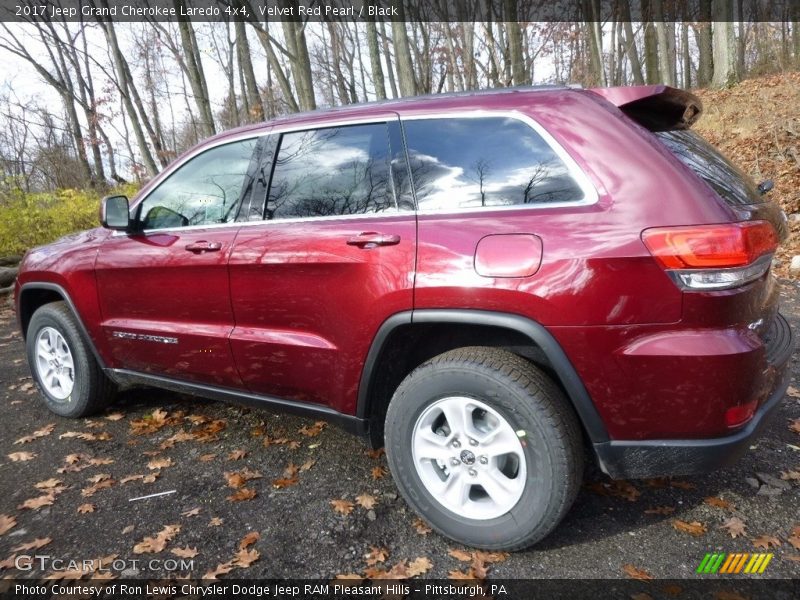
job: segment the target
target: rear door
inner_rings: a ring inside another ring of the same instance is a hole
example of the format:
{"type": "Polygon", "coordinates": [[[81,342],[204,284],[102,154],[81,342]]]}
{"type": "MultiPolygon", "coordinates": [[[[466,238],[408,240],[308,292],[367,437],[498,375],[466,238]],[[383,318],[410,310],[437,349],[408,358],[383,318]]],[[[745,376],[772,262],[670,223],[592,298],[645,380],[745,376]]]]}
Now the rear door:
{"type": "Polygon", "coordinates": [[[261,223],[242,226],[229,262],[232,301],[236,324],[231,336],[231,347],[245,385],[253,392],[331,406],[340,412],[351,413],[355,410],[358,381],[369,346],[382,322],[395,313],[412,309],[416,236],[416,223],[397,117],[393,112],[362,123],[282,132],[279,141],[261,223]]]}
{"type": "Polygon", "coordinates": [[[241,385],[228,342],[233,323],[227,264],[240,224],[236,219],[244,200],[247,207],[251,193],[259,179],[253,152],[262,146],[257,137],[214,146],[191,158],[176,169],[146,196],[136,209],[137,231],[132,233],[114,233],[101,247],[96,264],[98,290],[103,319],[102,325],[117,367],[219,385],[241,385]]]}

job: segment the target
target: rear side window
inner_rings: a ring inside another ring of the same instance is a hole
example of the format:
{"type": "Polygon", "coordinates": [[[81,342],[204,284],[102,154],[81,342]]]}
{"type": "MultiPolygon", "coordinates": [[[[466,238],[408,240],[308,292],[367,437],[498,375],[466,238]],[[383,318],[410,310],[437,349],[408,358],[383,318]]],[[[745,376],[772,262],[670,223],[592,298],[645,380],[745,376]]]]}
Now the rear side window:
{"type": "Polygon", "coordinates": [[[454,210],[472,208],[579,201],[584,199],[583,191],[570,174],[568,168],[547,142],[527,124],[517,119],[501,117],[455,118],[404,120],[404,126],[413,181],[420,210],[454,210]]]}
{"type": "Polygon", "coordinates": [[[274,169],[266,209],[266,219],[300,218],[375,213],[397,210],[390,173],[389,131],[386,123],[380,123],[287,133],[282,136],[274,169]]]}
{"type": "Polygon", "coordinates": [[[655,134],[677,158],[692,170],[705,182],[726,202],[731,205],[756,204],[766,200],[759,194],[755,182],[714,147],[696,133],[688,130],[656,132],[655,134]]]}

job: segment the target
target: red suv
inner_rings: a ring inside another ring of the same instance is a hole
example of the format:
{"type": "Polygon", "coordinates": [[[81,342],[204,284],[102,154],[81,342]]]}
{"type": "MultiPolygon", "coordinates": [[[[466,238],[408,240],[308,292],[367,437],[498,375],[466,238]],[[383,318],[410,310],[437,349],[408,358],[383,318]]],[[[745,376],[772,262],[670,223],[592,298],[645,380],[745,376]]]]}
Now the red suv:
{"type": "Polygon", "coordinates": [[[778,288],[770,270],[773,253],[786,234],[785,216],[749,178],[689,129],[702,110],[696,96],[663,86],[592,90],[552,87],[417,98],[288,117],[218,135],[185,154],[142,190],[131,204],[121,195],[103,200],[102,227],[30,251],[23,262],[15,294],[32,372],[48,407],[60,416],[77,417],[99,410],[118,387],[143,384],[326,418],[385,447],[395,481],[410,505],[437,530],[467,545],[495,549],[521,549],[547,536],[567,512],[579,488],[585,454],[616,479],[698,473],[726,465],[743,452],[788,385],[792,333],[778,310],[778,288]]]}

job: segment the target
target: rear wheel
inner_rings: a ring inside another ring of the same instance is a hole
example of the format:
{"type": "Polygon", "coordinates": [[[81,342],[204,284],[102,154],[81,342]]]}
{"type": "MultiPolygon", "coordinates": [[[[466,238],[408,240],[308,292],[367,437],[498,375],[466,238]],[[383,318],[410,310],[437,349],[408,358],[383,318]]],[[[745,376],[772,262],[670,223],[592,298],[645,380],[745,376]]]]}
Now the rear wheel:
{"type": "Polygon", "coordinates": [[[33,314],[28,329],[26,339],[28,361],[35,382],[48,408],[60,416],[76,418],[93,414],[106,406],[113,396],[114,385],[103,373],[83,336],[71,311],[63,301],[42,306],[33,314]]]}
{"type": "Polygon", "coordinates": [[[437,531],[459,542],[480,548],[514,550],[532,545],[550,533],[570,508],[582,478],[583,458],[578,420],[558,387],[543,372],[524,359],[503,350],[474,347],[447,352],[418,367],[399,386],[387,411],[385,440],[387,456],[396,483],[409,504],[437,531]]]}

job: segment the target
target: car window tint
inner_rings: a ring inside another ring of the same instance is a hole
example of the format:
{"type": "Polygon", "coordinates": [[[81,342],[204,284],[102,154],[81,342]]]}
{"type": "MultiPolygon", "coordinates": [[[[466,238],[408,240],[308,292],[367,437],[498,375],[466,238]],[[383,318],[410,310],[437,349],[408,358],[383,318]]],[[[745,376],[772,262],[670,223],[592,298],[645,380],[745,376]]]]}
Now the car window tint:
{"type": "Polygon", "coordinates": [[[655,134],[673,154],[716,191],[719,196],[729,204],[736,205],[760,203],[767,200],[758,191],[754,181],[713,146],[695,132],[684,130],[660,132],[655,134]]]}
{"type": "Polygon", "coordinates": [[[266,219],[298,218],[375,213],[397,210],[390,177],[389,144],[387,124],[381,123],[287,133],[282,136],[268,197],[266,219]]]}
{"type": "Polygon", "coordinates": [[[142,203],[138,213],[143,229],[158,229],[231,222],[236,220],[246,177],[257,141],[257,137],[212,148],[191,159],[180,167],[148,195],[142,203]]]}
{"type": "Polygon", "coordinates": [[[420,210],[452,210],[481,207],[496,207],[582,200],[584,196],[580,187],[569,174],[567,167],[545,140],[527,124],[517,119],[498,117],[480,118],[441,118],[404,121],[404,126],[411,170],[420,210]]]}

